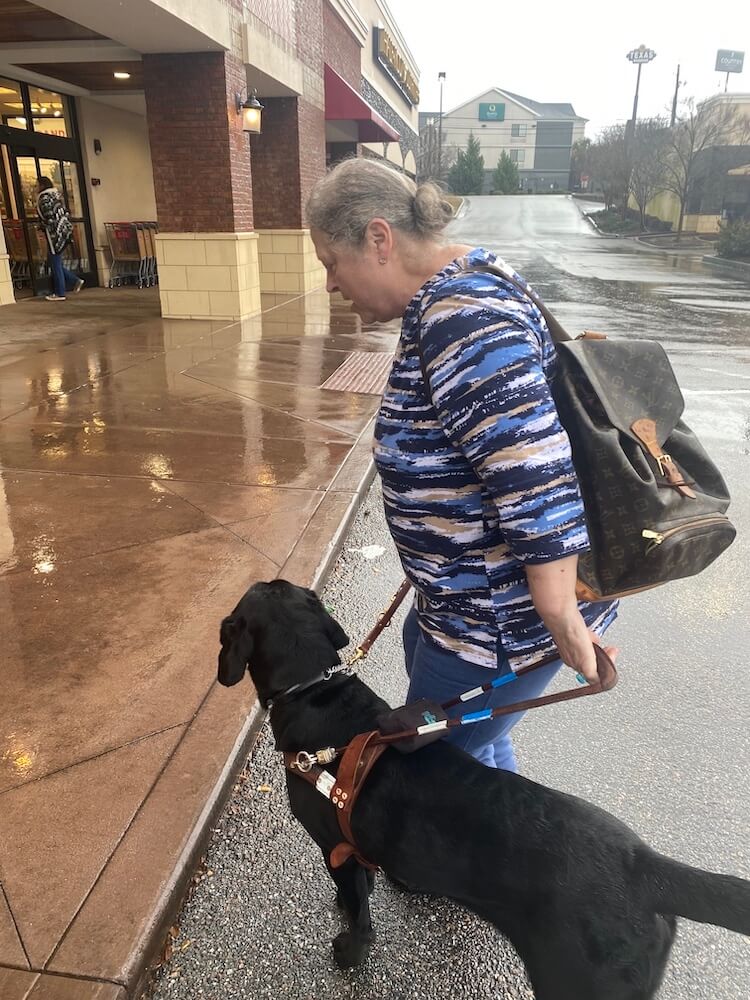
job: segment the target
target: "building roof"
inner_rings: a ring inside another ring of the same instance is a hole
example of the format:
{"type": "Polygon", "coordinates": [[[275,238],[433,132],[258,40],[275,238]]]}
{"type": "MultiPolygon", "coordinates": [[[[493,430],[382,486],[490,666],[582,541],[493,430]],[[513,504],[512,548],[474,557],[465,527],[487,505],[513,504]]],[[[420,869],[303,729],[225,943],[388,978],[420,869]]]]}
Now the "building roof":
{"type": "Polygon", "coordinates": [[[576,114],[571,103],[545,103],[537,102],[517,94],[498,87],[491,87],[472,98],[461,102],[449,111],[445,113],[444,117],[482,97],[489,93],[494,92],[524,107],[531,113],[540,119],[566,121],[574,120],[584,122],[588,120],[576,114]]]}
{"type": "Polygon", "coordinates": [[[577,115],[571,103],[547,103],[537,102],[525,97],[513,93],[508,91],[500,91],[518,103],[524,105],[537,114],[546,119],[561,119],[568,120],[572,118],[583,121],[587,120],[577,115]]]}

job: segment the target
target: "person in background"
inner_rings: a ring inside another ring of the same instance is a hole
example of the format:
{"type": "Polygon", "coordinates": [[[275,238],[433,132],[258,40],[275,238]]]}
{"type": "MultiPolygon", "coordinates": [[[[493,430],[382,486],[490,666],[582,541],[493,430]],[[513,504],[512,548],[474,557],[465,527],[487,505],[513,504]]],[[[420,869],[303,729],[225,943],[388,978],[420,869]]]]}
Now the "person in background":
{"type": "Polygon", "coordinates": [[[64,301],[66,297],[66,289],[70,288],[74,293],[79,293],[85,282],[62,265],[62,253],[72,240],[73,234],[73,226],[62,196],[48,177],[41,177],[37,183],[37,213],[47,239],[49,264],[52,276],[53,292],[45,297],[48,301],[64,301]]]}
{"type": "MultiPolygon", "coordinates": [[[[446,242],[443,232],[454,213],[434,184],[416,185],[403,174],[370,159],[358,158],[339,163],[313,188],[306,211],[317,256],[326,268],[328,292],[339,290],[366,322],[402,320],[401,336],[375,427],[374,458],[382,483],[386,520],[416,599],[404,625],[404,646],[409,685],[407,704],[422,698],[443,702],[503,675],[510,681],[471,702],[471,709],[489,709],[539,696],[564,662],[591,683],[597,680],[594,648],[617,613],[615,604],[578,602],[576,594],[577,559],[590,545],[568,437],[559,421],[550,388],[556,370],[556,353],[546,322],[535,305],[509,279],[524,283],[511,267],[487,249],[446,242]],[[550,655],[554,663],[513,679],[517,671],[550,655]]],[[[522,716],[518,713],[452,729],[445,738],[490,767],[517,770],[509,732],[522,716]]]]}

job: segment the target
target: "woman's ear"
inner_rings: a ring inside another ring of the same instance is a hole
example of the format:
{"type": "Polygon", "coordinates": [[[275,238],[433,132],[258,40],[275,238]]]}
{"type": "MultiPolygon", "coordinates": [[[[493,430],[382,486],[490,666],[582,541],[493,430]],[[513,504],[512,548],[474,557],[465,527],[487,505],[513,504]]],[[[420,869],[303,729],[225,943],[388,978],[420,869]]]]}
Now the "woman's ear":
{"type": "Polygon", "coordinates": [[[373,247],[378,258],[382,260],[387,261],[392,251],[393,245],[393,232],[388,222],[381,218],[373,218],[368,225],[366,233],[366,239],[369,245],[373,247]]]}

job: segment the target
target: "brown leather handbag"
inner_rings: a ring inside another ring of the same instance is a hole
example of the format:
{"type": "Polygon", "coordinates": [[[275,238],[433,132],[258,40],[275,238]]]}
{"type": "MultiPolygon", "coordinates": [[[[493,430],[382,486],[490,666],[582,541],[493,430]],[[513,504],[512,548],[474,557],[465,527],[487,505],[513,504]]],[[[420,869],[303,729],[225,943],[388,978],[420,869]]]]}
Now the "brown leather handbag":
{"type": "Polygon", "coordinates": [[[579,558],[579,599],[595,601],[620,597],[699,573],[719,556],[732,542],[737,532],[725,514],[731,498],[721,474],[696,437],[682,420],[684,400],[664,348],[656,341],[607,338],[603,335],[586,333],[573,340],[537,296],[496,267],[472,268],[497,275],[532,300],[546,321],[557,349],[558,367],[550,388],[562,423],[570,438],[573,461],[580,486],[591,545],[590,550],[579,558]]]}

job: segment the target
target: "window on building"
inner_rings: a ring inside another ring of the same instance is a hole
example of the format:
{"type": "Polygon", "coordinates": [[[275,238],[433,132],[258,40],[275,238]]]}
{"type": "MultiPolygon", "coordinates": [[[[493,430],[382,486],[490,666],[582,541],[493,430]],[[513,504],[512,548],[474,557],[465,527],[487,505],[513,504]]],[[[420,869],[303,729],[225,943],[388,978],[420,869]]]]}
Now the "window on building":
{"type": "Polygon", "coordinates": [[[512,133],[511,131],[512,138],[525,138],[527,135],[527,124],[513,124],[512,127],[512,133]]]}
{"type": "Polygon", "coordinates": [[[510,157],[512,161],[520,165],[525,162],[525,150],[517,149],[512,149],[510,152],[510,157]]]}
{"type": "Polygon", "coordinates": [[[29,98],[31,107],[33,127],[34,131],[57,136],[68,137],[71,133],[67,125],[66,116],[65,98],[61,95],[52,91],[29,85],[29,98]]]}
{"type": "Polygon", "coordinates": [[[28,129],[28,123],[26,118],[21,87],[19,83],[0,77],[0,124],[13,128],[28,129]]]}

